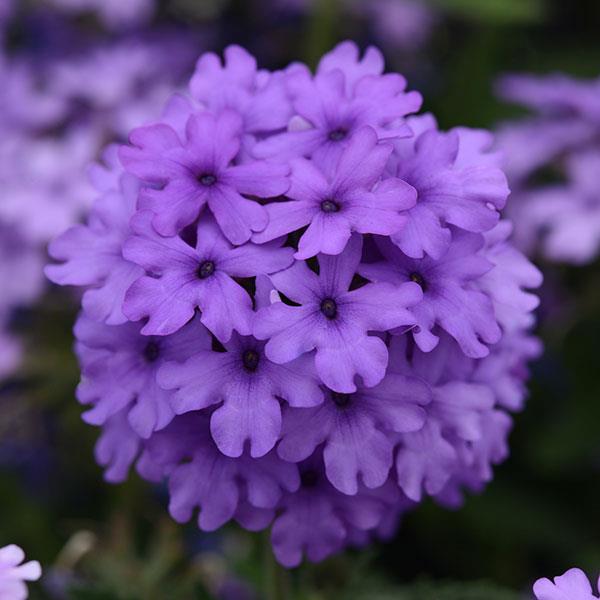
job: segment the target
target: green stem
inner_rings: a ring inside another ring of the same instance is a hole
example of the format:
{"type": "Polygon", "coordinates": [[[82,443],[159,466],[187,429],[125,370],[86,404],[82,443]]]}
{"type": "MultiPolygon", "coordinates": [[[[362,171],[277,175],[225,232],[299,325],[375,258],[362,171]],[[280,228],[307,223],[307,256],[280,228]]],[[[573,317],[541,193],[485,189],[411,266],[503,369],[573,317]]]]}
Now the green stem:
{"type": "Polygon", "coordinates": [[[319,59],[325,52],[330,50],[333,45],[337,40],[336,35],[339,13],[338,0],[317,0],[315,7],[310,17],[306,39],[305,60],[311,66],[315,66],[319,59]]]}
{"type": "Polygon", "coordinates": [[[279,565],[274,556],[271,547],[270,541],[267,536],[263,545],[264,549],[265,594],[267,600],[292,600],[289,577],[289,575],[285,569],[279,565]]]}

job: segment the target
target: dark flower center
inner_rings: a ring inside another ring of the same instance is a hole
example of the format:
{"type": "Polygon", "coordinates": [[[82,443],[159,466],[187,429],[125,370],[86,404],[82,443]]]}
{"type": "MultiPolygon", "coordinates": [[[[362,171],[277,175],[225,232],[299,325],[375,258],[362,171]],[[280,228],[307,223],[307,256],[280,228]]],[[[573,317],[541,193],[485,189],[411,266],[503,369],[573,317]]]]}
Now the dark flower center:
{"type": "Polygon", "coordinates": [[[335,301],[331,298],[326,298],[321,301],[320,308],[321,312],[329,319],[335,319],[337,315],[337,305],[335,301]]]}
{"type": "Polygon", "coordinates": [[[409,276],[410,280],[416,283],[421,287],[423,291],[426,291],[427,287],[427,285],[423,277],[420,273],[416,272],[412,272],[409,276]]]}
{"type": "Polygon", "coordinates": [[[246,370],[250,372],[255,372],[259,366],[260,357],[259,353],[254,350],[250,349],[246,350],[242,353],[242,359],[243,365],[246,370]]]}
{"type": "Polygon", "coordinates": [[[333,401],[339,408],[343,408],[347,407],[350,403],[352,398],[351,394],[347,394],[331,391],[331,397],[333,401]]]}
{"type": "Polygon", "coordinates": [[[301,480],[301,486],[307,488],[313,488],[317,485],[319,478],[318,474],[313,470],[309,469],[302,472],[300,476],[301,480]]]}
{"type": "Polygon", "coordinates": [[[155,341],[150,341],[144,349],[143,354],[146,361],[150,363],[155,362],[158,358],[160,354],[160,349],[158,343],[155,341]]]}
{"type": "Polygon", "coordinates": [[[344,140],[347,135],[347,131],[342,128],[338,128],[329,132],[329,140],[336,142],[339,141],[344,140]]]}
{"type": "Polygon", "coordinates": [[[215,184],[217,180],[214,174],[206,173],[206,174],[202,174],[197,177],[198,181],[204,186],[209,187],[215,184]]]}
{"type": "Polygon", "coordinates": [[[198,266],[197,274],[200,279],[205,279],[209,277],[214,274],[215,270],[215,266],[214,262],[210,261],[204,261],[198,266]]]}
{"type": "Polygon", "coordinates": [[[321,203],[321,210],[326,213],[335,213],[339,211],[340,209],[340,205],[336,202],[334,200],[326,199],[328,200],[323,200],[321,203]]]}

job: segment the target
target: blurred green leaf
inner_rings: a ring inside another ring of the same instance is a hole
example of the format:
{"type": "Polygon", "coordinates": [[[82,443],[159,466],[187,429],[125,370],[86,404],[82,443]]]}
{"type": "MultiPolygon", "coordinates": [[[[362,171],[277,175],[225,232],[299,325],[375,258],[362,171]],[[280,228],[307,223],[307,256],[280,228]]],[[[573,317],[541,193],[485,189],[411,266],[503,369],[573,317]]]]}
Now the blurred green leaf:
{"type": "Polygon", "coordinates": [[[489,582],[482,581],[470,582],[435,582],[427,580],[418,581],[411,585],[393,586],[389,583],[367,577],[357,586],[341,595],[341,600],[519,600],[520,596],[513,591],[504,589],[489,582]]]}
{"type": "Polygon", "coordinates": [[[432,3],[452,14],[466,20],[481,21],[499,25],[539,22],[544,16],[544,5],[542,0],[433,0],[432,3]]]}

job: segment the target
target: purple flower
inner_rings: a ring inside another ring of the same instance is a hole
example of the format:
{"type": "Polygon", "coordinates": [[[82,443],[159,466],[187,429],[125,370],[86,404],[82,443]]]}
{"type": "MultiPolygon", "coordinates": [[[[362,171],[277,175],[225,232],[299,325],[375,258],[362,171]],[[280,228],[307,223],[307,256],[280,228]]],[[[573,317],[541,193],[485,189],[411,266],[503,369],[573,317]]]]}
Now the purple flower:
{"type": "Polygon", "coordinates": [[[146,447],[144,461],[148,463],[154,463],[153,474],[162,471],[168,478],[171,497],[169,509],[173,518],[180,522],[188,521],[196,508],[200,509],[198,524],[201,529],[210,531],[218,528],[237,515],[238,510],[242,510],[248,518],[248,505],[256,509],[269,511],[270,515],[281,499],[283,491],[292,492],[298,488],[299,479],[296,465],[282,461],[273,453],[260,458],[251,458],[246,455],[236,458],[228,458],[218,450],[211,438],[207,417],[197,413],[190,413],[179,417],[166,429],[154,435],[146,447]]]}
{"type": "Polygon", "coordinates": [[[527,363],[540,357],[543,350],[542,344],[538,338],[529,335],[522,331],[506,333],[501,341],[492,347],[491,351],[487,358],[476,363],[472,376],[473,380],[491,388],[494,393],[498,405],[510,411],[522,411],[527,392],[526,382],[530,378],[527,363]]]}
{"type": "Polygon", "coordinates": [[[40,295],[43,289],[43,258],[39,249],[28,241],[18,230],[4,225],[0,221],[0,284],[2,291],[0,295],[0,321],[7,317],[12,309],[21,306],[25,306],[35,301],[40,295]]]}
{"type": "Polygon", "coordinates": [[[528,254],[538,252],[549,260],[583,265],[593,260],[600,250],[600,204],[597,191],[597,172],[600,164],[598,140],[600,129],[600,102],[598,98],[600,79],[585,81],[556,74],[544,77],[526,75],[505,77],[499,81],[499,94],[508,99],[523,104],[536,111],[533,116],[507,123],[500,127],[498,137],[499,146],[506,156],[505,168],[511,180],[514,198],[507,213],[515,225],[515,243],[528,254]],[[548,185],[537,183],[542,179],[535,176],[542,168],[562,182],[548,185]]]}
{"type": "Polygon", "coordinates": [[[376,48],[372,46],[368,47],[362,56],[360,51],[356,44],[350,41],[346,41],[338,44],[329,52],[324,55],[319,62],[317,69],[317,74],[325,74],[334,71],[340,71],[344,74],[346,86],[346,91],[347,95],[351,95],[357,82],[366,76],[379,76],[383,74],[385,65],[382,53],[376,48]]]}
{"type": "Polygon", "coordinates": [[[328,390],[324,403],[314,408],[290,408],[284,414],[284,424],[281,441],[277,450],[280,457],[292,462],[299,462],[311,456],[317,447],[324,443],[323,456],[327,477],[332,484],[343,493],[353,495],[358,492],[359,476],[367,488],[378,488],[387,481],[393,458],[394,439],[389,433],[406,433],[420,430],[426,421],[426,411],[421,407],[430,401],[430,391],[420,380],[389,373],[379,384],[372,388],[360,387],[352,394],[342,394],[328,390]]]}
{"type": "Polygon", "coordinates": [[[454,469],[443,488],[435,494],[435,501],[446,507],[455,509],[460,507],[464,502],[464,491],[468,490],[474,493],[480,493],[488,482],[492,479],[493,473],[492,467],[504,461],[508,455],[507,439],[512,427],[512,419],[503,411],[495,410],[483,415],[481,420],[482,434],[480,438],[472,443],[464,440],[454,440],[453,444],[457,460],[454,465],[454,469]]]}
{"type": "Polygon", "coordinates": [[[196,318],[174,335],[158,337],[141,335],[139,326],[132,323],[115,326],[101,324],[81,315],[75,327],[75,335],[80,345],[86,350],[96,351],[90,354],[79,352],[82,359],[82,380],[76,392],[81,403],[93,406],[83,417],[88,423],[102,425],[111,417],[129,406],[128,416],[131,427],[141,438],[148,438],[154,431],[164,428],[172,419],[174,414],[170,404],[171,393],[160,388],[156,381],[156,373],[164,361],[174,360],[183,361],[198,349],[210,347],[210,335],[196,318]]]}
{"type": "Polygon", "coordinates": [[[556,120],[542,119],[536,118],[513,122],[506,122],[499,127],[496,135],[497,145],[502,151],[503,157],[503,168],[509,179],[513,194],[513,199],[509,205],[509,212],[513,215],[513,208],[520,205],[520,200],[514,200],[515,193],[519,193],[519,187],[534,173],[545,165],[554,163],[557,157],[566,151],[586,146],[593,138],[596,132],[589,124],[577,117],[571,116],[556,120]]]}
{"type": "Polygon", "coordinates": [[[134,321],[149,317],[141,332],[146,335],[166,335],[176,331],[192,318],[197,307],[201,309],[201,322],[222,342],[228,342],[234,329],[243,336],[251,333],[252,301],[246,290],[233,279],[273,273],[287,267],[292,261],[292,249],[279,247],[276,243],[261,246],[250,244],[235,248],[223,237],[218,228],[211,220],[201,219],[197,226],[195,248],[178,237],[163,237],[155,232],[152,224],[154,215],[149,211],[141,211],[131,220],[131,227],[135,235],[125,243],[123,251],[127,259],[145,268],[148,274],[137,280],[128,290],[123,309],[128,318],[134,321]]]}
{"type": "MultiPolygon", "coordinates": [[[[103,143],[126,135],[134,123],[140,124],[158,116],[160,106],[182,73],[182,66],[190,63],[190,52],[195,53],[194,45],[179,34],[176,39],[168,34],[136,35],[104,43],[75,44],[76,53],[68,43],[49,44],[57,35],[54,27],[38,36],[34,56],[22,51],[18,45],[0,58],[0,82],[6,91],[0,99],[3,139],[0,145],[0,178],[3,190],[3,200],[0,204],[0,229],[9,228],[30,247],[18,261],[14,256],[11,262],[18,270],[32,253],[36,255],[38,288],[41,288],[40,265],[45,247],[49,240],[81,220],[95,194],[85,176],[85,166],[97,157],[103,143]]],[[[120,305],[126,288],[137,275],[131,273],[128,281],[127,268],[139,273],[138,267],[115,261],[112,269],[107,269],[108,255],[122,251],[116,247],[118,209],[116,199],[102,198],[86,228],[76,228],[55,244],[69,264],[55,272],[56,278],[74,283],[87,279],[82,262],[87,242],[94,242],[94,253],[87,252],[87,268],[91,289],[85,296],[86,310],[96,318],[116,323],[124,321],[120,305]]],[[[12,287],[17,281],[1,272],[0,287],[12,287]]],[[[128,183],[129,197],[132,211],[137,200],[137,191],[128,183]]],[[[20,286],[31,278],[23,267],[20,286]]],[[[113,193],[127,193],[115,183],[113,193]]],[[[131,1],[124,10],[131,9],[139,2],[131,1]]],[[[59,27],[59,36],[70,31],[59,27]]],[[[115,2],[101,2],[103,9],[115,2]]],[[[104,196],[108,189],[98,189],[104,196]]]]}
{"type": "Polygon", "coordinates": [[[116,148],[112,146],[105,156],[108,168],[96,165],[92,172],[92,179],[96,188],[101,194],[90,212],[87,225],[75,225],[55,239],[49,246],[49,253],[52,258],[65,262],[59,265],[48,265],[45,270],[46,276],[56,284],[84,286],[89,289],[83,295],[82,304],[86,314],[95,320],[114,325],[125,323],[128,319],[123,315],[122,307],[126,291],[144,272],[141,267],[123,258],[122,247],[125,240],[130,236],[129,221],[134,212],[140,183],[133,177],[124,173],[117,163],[116,148]]]}
{"type": "Polygon", "coordinates": [[[532,325],[534,320],[533,311],[539,306],[539,298],[526,290],[540,287],[543,279],[541,272],[517,249],[513,246],[509,239],[512,233],[512,224],[508,221],[502,221],[492,230],[485,234],[486,244],[483,255],[495,266],[479,279],[478,286],[493,300],[495,316],[505,333],[526,329],[532,325]]]}
{"type": "Polygon", "coordinates": [[[163,388],[176,390],[171,404],[177,414],[203,409],[222,402],[221,406],[211,414],[210,425],[211,432],[217,446],[226,456],[238,457],[243,454],[245,443],[249,442],[251,457],[260,457],[269,452],[279,439],[281,430],[281,413],[280,398],[292,406],[301,407],[315,406],[324,400],[316,378],[312,373],[313,367],[309,356],[302,356],[284,365],[278,365],[268,360],[264,354],[264,343],[253,338],[235,335],[224,345],[227,352],[215,352],[209,349],[201,350],[183,364],[168,363],[163,366],[159,374],[159,383],[163,388]]]}
{"type": "Polygon", "coordinates": [[[23,551],[20,547],[13,544],[0,548],[0,597],[9,600],[25,600],[28,596],[28,591],[25,582],[38,580],[41,576],[41,568],[39,562],[35,561],[30,561],[24,564],[25,556],[23,551]]]}
{"type": "Polygon", "coordinates": [[[407,310],[422,298],[418,285],[411,282],[401,286],[394,286],[388,283],[368,284],[356,290],[348,291],[361,259],[362,242],[360,236],[352,236],[344,252],[334,257],[319,255],[320,274],[316,275],[305,263],[298,262],[288,269],[272,276],[273,283],[278,290],[300,306],[290,306],[280,301],[259,311],[254,326],[254,335],[259,339],[269,339],[264,351],[272,362],[284,364],[315,349],[315,364],[318,375],[326,386],[337,392],[348,393],[356,391],[354,377],[359,374],[367,387],[377,385],[384,378],[388,356],[386,345],[379,337],[367,335],[369,331],[386,331],[397,327],[414,325],[414,316],[407,310]]]}
{"type": "Polygon", "coordinates": [[[95,457],[98,464],[105,468],[104,477],[106,481],[113,483],[119,483],[126,480],[130,467],[139,455],[142,445],[142,440],[132,428],[128,415],[132,407],[130,405],[107,418],[102,428],[102,432],[95,446],[95,457]]]}
{"type": "Polygon", "coordinates": [[[239,165],[231,164],[240,149],[241,119],[235,111],[223,110],[218,117],[210,113],[202,113],[190,116],[187,122],[185,140],[181,140],[175,131],[167,124],[156,124],[134,130],[130,136],[131,146],[121,148],[121,158],[127,170],[154,186],[145,188],[140,197],[140,208],[154,211],[153,225],[161,235],[174,236],[183,228],[196,220],[206,204],[210,209],[225,236],[234,244],[242,244],[249,239],[253,231],[262,231],[269,221],[266,211],[260,204],[243,196],[243,194],[265,198],[277,196],[286,192],[289,186],[287,166],[260,161],[239,165]]]}
{"type": "Polygon", "coordinates": [[[416,195],[414,189],[401,180],[393,178],[379,181],[393,148],[390,144],[378,144],[376,132],[368,126],[356,132],[343,151],[331,179],[306,159],[292,160],[291,187],[287,194],[293,201],[267,204],[269,223],[264,231],[253,235],[253,241],[260,243],[272,240],[308,225],[308,229],[300,239],[295,257],[304,260],[320,253],[336,255],[343,251],[353,231],[361,233],[394,234],[402,228],[407,219],[400,213],[416,204],[416,195]]]}
{"type": "Polygon", "coordinates": [[[75,54],[68,53],[52,61],[48,66],[48,89],[45,96],[61,102],[69,108],[68,118],[83,127],[103,131],[109,140],[114,141],[125,139],[131,129],[155,120],[161,113],[161,109],[174,85],[178,85],[193,65],[194,58],[199,48],[196,35],[192,36],[176,31],[152,29],[79,48],[75,54]]]}
{"type": "Polygon", "coordinates": [[[215,53],[204,53],[197,62],[195,73],[190,81],[190,94],[204,107],[215,112],[233,109],[242,117],[244,133],[263,134],[284,129],[292,115],[292,108],[287,96],[283,80],[283,73],[257,70],[256,59],[244,49],[236,45],[231,45],[224,50],[224,65],[215,53]]]}
{"type": "Polygon", "coordinates": [[[387,45],[393,48],[400,48],[404,51],[415,51],[425,44],[429,38],[436,23],[437,19],[434,6],[424,3],[419,0],[375,0],[375,2],[364,2],[364,9],[368,10],[371,14],[378,37],[387,45]]]}
{"type": "Polygon", "coordinates": [[[489,230],[499,221],[499,210],[503,208],[509,191],[503,172],[488,160],[481,147],[473,150],[473,142],[480,142],[466,129],[457,129],[446,133],[438,132],[434,125],[421,118],[408,120],[410,125],[423,130],[416,138],[399,142],[394,174],[412,185],[417,191],[417,205],[408,211],[408,224],[391,238],[406,255],[415,258],[421,258],[426,254],[436,259],[440,259],[450,244],[452,237],[448,224],[472,232],[481,232],[489,230]]]}
{"type": "MultiPolygon", "coordinates": [[[[406,81],[402,76],[395,74],[378,75],[368,74],[362,77],[349,89],[344,71],[338,68],[326,69],[322,67],[314,77],[305,69],[299,68],[288,73],[286,84],[295,112],[287,132],[275,135],[256,144],[254,154],[259,157],[272,157],[281,160],[302,156],[311,158],[318,164],[328,168],[336,163],[351,136],[363,126],[368,125],[375,129],[380,139],[389,139],[401,136],[410,136],[410,130],[402,118],[420,108],[421,97],[417,92],[405,93],[406,81]]],[[[326,64],[333,62],[325,57],[326,64]]]]}
{"type": "Polygon", "coordinates": [[[488,454],[486,444],[490,444],[499,431],[503,441],[507,433],[503,419],[509,419],[505,414],[494,410],[496,399],[488,381],[474,375],[474,362],[459,352],[455,342],[448,336],[443,336],[435,350],[426,354],[415,348],[410,338],[396,336],[391,340],[390,353],[391,371],[418,379],[429,387],[432,401],[426,408],[428,420],[420,431],[404,433],[399,438],[400,445],[396,457],[396,471],[399,485],[407,496],[414,501],[421,501],[423,492],[432,495],[440,494],[453,476],[460,475],[477,463],[477,473],[482,480],[487,481],[489,460],[500,461],[499,455],[488,454]],[[500,421],[492,415],[500,414],[500,421]]]}
{"type": "Polygon", "coordinates": [[[554,261],[581,265],[591,262],[600,252],[600,195],[598,191],[597,173],[600,168],[600,147],[571,154],[566,160],[567,183],[538,188],[526,192],[518,199],[522,202],[512,212],[513,221],[521,225],[518,235],[518,240],[524,248],[533,251],[536,244],[540,246],[544,256],[554,261]]]}
{"type": "Polygon", "coordinates": [[[0,221],[21,232],[24,237],[32,243],[42,245],[74,223],[81,217],[91,193],[91,188],[84,175],[85,167],[95,158],[100,140],[98,133],[90,128],[71,127],[59,137],[42,136],[33,138],[28,136],[16,136],[5,138],[0,146],[0,177],[3,187],[3,199],[0,205],[0,221]]]}
{"type": "MultiPolygon", "coordinates": [[[[5,133],[2,144],[6,143],[6,133],[22,134],[28,133],[32,130],[45,128],[50,126],[64,118],[66,108],[63,100],[54,94],[40,94],[39,75],[34,63],[29,57],[7,56],[3,51],[0,55],[0,78],[4,91],[0,99],[0,123],[5,133]]],[[[6,23],[4,15],[0,14],[0,42],[3,42],[1,29],[6,23]]]]}
{"type": "Polygon", "coordinates": [[[489,353],[488,345],[499,341],[501,334],[490,298],[474,287],[473,283],[493,268],[493,264],[479,253],[485,242],[481,235],[457,232],[445,255],[437,261],[428,256],[419,260],[407,257],[389,240],[382,238],[378,240],[378,247],[385,260],[360,266],[359,271],[367,279],[377,282],[390,282],[396,285],[412,281],[419,284],[423,292],[422,300],[412,308],[416,321],[417,328],[413,329],[414,337],[421,350],[430,351],[438,344],[439,335],[435,332],[438,326],[456,339],[467,356],[481,358],[489,353]]]}
{"type": "MultiPolygon", "coordinates": [[[[47,267],[51,279],[84,287],[83,310],[75,329],[82,379],[76,395],[89,407],[85,420],[102,428],[95,455],[109,481],[122,481],[133,464],[141,477],[153,482],[168,481],[171,516],[183,523],[198,513],[198,526],[211,531],[231,520],[254,532],[272,525],[271,538],[277,560],[289,567],[394,534],[401,515],[428,496],[444,506],[459,506],[466,491],[480,491],[492,477],[493,466],[507,457],[510,411],[522,409],[529,361],[540,353],[540,343],[529,334],[537,299],[529,290],[540,285],[541,275],[509,241],[510,223],[498,221],[508,191],[489,132],[462,128],[440,133],[432,115],[404,118],[421,103],[399,74],[385,74],[382,53],[371,47],[361,56],[356,45],[346,41],[322,58],[315,76],[299,63],[277,72],[258,70],[255,59],[238,46],[227,47],[223,61],[213,53],[200,57],[190,86],[191,97],[172,95],[160,119],[131,133],[131,146],[119,150],[125,173],[111,154],[108,167],[92,171],[98,194],[86,225],[75,226],[52,244],[50,253],[63,264],[47,267]]],[[[106,89],[107,107],[112,101],[114,90],[106,89]]]]}
{"type": "Polygon", "coordinates": [[[300,489],[294,493],[284,495],[281,502],[281,509],[273,524],[271,538],[275,555],[280,563],[287,567],[294,567],[300,564],[304,555],[312,562],[317,562],[342,549],[346,544],[353,530],[367,531],[376,529],[384,518],[390,507],[398,503],[399,494],[392,485],[373,492],[361,486],[356,496],[348,496],[336,490],[328,481],[320,465],[319,455],[315,455],[300,465],[301,480],[300,489]]]}
{"type": "Polygon", "coordinates": [[[404,437],[402,448],[398,451],[395,464],[398,483],[401,488],[408,497],[417,502],[421,500],[424,492],[431,496],[440,492],[449,480],[457,463],[456,453],[451,443],[442,436],[439,423],[433,421],[427,423],[421,431],[404,437]]]}
{"type": "MultiPolygon", "coordinates": [[[[533,590],[537,600],[595,600],[598,598],[593,591],[588,578],[582,570],[577,568],[571,568],[562,575],[556,577],[552,580],[546,578],[542,578],[536,581],[534,585],[533,590]]],[[[600,579],[597,586],[600,591],[600,579]]]]}
{"type": "Polygon", "coordinates": [[[506,99],[553,117],[561,117],[576,114],[600,124],[600,77],[589,81],[578,80],[560,73],[556,73],[545,76],[537,76],[529,74],[520,74],[506,75],[499,80],[497,88],[500,96],[506,99]]]}

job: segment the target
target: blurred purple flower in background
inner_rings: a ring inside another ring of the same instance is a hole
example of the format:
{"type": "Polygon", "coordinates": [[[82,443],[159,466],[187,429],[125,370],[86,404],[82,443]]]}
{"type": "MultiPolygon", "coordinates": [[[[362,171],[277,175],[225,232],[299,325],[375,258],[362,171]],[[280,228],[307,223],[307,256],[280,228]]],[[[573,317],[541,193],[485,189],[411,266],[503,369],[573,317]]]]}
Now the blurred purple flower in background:
{"type": "MultiPolygon", "coordinates": [[[[588,578],[582,570],[577,568],[571,568],[562,575],[556,577],[552,580],[545,578],[540,579],[535,582],[533,590],[537,600],[596,600],[598,597],[593,591],[588,578]]],[[[596,587],[600,593],[600,579],[596,587]]]]}
{"type": "Polygon", "coordinates": [[[413,52],[424,45],[429,39],[438,20],[434,6],[421,0],[374,0],[369,2],[364,0],[349,0],[354,6],[357,11],[361,5],[370,16],[375,32],[383,45],[413,52]]]}
{"type": "Polygon", "coordinates": [[[30,304],[37,298],[44,285],[42,273],[44,262],[44,258],[41,249],[26,242],[24,237],[7,225],[0,225],[0,281],[2,285],[2,293],[0,297],[0,380],[11,373],[19,365],[21,354],[21,344],[8,330],[12,311],[17,307],[30,304]]]}
{"type": "MultiPolygon", "coordinates": [[[[136,24],[142,24],[151,14],[154,2],[98,2],[55,0],[67,13],[97,10],[106,26],[128,25],[128,33],[107,42],[101,35],[90,35],[84,40],[75,36],[68,21],[60,21],[48,29],[62,32],[71,44],[36,38],[36,45],[8,44],[4,32],[14,25],[22,36],[36,35],[35,18],[47,18],[46,6],[22,15],[12,3],[2,2],[0,15],[3,31],[0,40],[0,84],[3,90],[0,100],[0,123],[3,133],[0,143],[0,184],[2,191],[0,202],[0,284],[4,292],[0,304],[0,328],[8,328],[15,308],[31,306],[44,291],[43,267],[45,246],[56,235],[81,219],[89,210],[95,187],[106,193],[105,208],[97,207],[91,218],[96,237],[104,226],[111,236],[119,235],[113,221],[107,221],[112,192],[96,171],[91,186],[86,173],[88,164],[96,159],[107,141],[123,141],[131,128],[158,117],[166,99],[193,63],[200,45],[186,33],[174,30],[150,29],[142,33],[131,28],[136,24]]],[[[137,267],[127,264],[115,272],[105,261],[103,273],[98,269],[72,282],[89,284],[102,277],[105,282],[105,298],[112,294],[121,279],[137,267]]],[[[115,307],[101,306],[100,291],[86,294],[86,305],[95,318],[101,315],[113,323],[118,322],[121,307],[117,297],[115,307]]],[[[16,342],[10,341],[3,353],[1,372],[7,376],[16,365],[16,342]]],[[[57,250],[64,257],[68,240],[57,250]]]]}
{"type": "Polygon", "coordinates": [[[24,564],[25,555],[22,549],[15,545],[8,545],[0,549],[0,598],[8,600],[24,600],[29,596],[25,581],[37,581],[41,576],[41,569],[40,564],[36,561],[30,561],[24,564]]]}
{"type": "Polygon", "coordinates": [[[506,155],[506,169],[514,196],[509,207],[508,214],[515,224],[515,242],[530,255],[537,252],[549,260],[581,265],[593,261],[600,253],[600,194],[599,190],[600,156],[600,80],[580,80],[557,74],[548,76],[516,75],[507,76],[499,81],[498,92],[501,97],[524,106],[535,112],[533,116],[506,123],[498,131],[498,145],[506,155]]]}
{"type": "Polygon", "coordinates": [[[300,63],[273,73],[257,69],[255,59],[237,45],[226,49],[224,63],[214,53],[201,56],[190,84],[190,97],[178,93],[169,100],[161,119],[134,129],[118,156],[112,148],[92,171],[97,196],[85,225],[72,226],[49,246],[52,257],[63,264],[47,266],[47,276],[57,283],[84,287],[83,310],[75,329],[82,377],[77,396],[89,409],[84,419],[103,428],[96,452],[110,482],[125,479],[132,464],[145,479],[169,482],[171,516],[181,522],[197,516],[200,529],[213,530],[233,519],[252,531],[272,526],[272,542],[278,561],[289,567],[392,533],[401,514],[429,495],[448,507],[461,504],[463,489],[478,491],[492,478],[492,466],[506,458],[511,411],[523,408],[528,363],[541,349],[529,332],[537,299],[529,290],[540,285],[542,276],[508,240],[512,225],[499,217],[509,192],[488,132],[459,128],[443,134],[431,116],[410,117],[422,101],[399,74],[383,74],[383,57],[372,47],[361,57],[356,45],[346,41],[323,57],[314,75],[300,63]]]}

